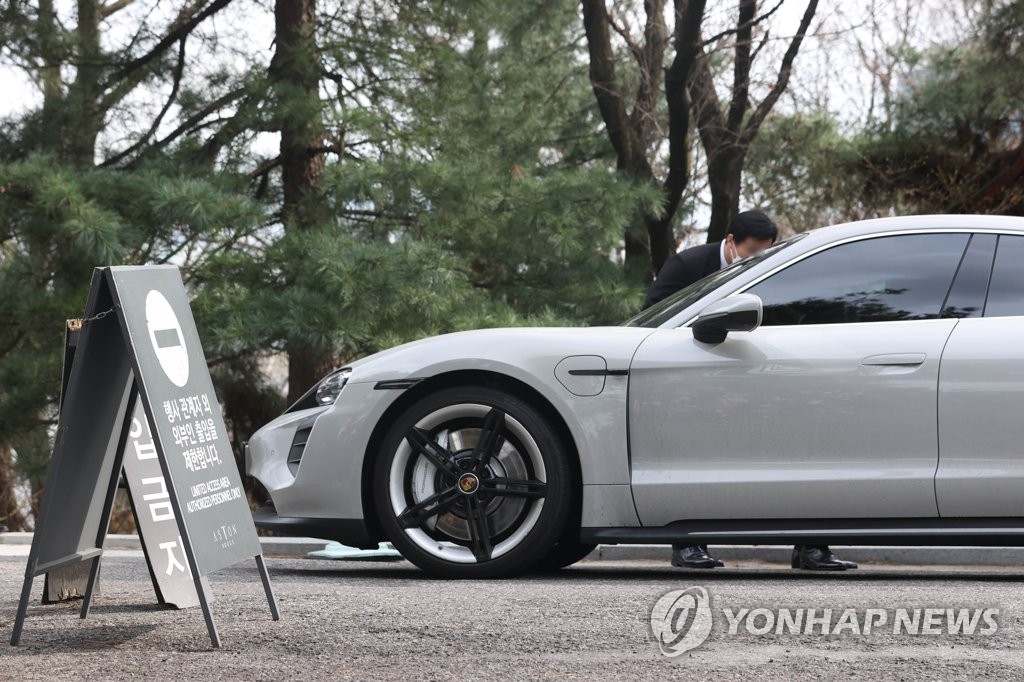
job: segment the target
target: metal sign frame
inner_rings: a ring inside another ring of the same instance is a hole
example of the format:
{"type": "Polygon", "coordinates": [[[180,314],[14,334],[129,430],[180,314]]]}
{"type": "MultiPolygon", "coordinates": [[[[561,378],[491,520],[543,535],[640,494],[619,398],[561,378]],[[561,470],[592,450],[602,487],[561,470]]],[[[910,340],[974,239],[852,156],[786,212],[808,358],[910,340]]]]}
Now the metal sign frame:
{"type": "MultiPolygon", "coordinates": [[[[227,442],[227,435],[178,268],[173,266],[99,267],[94,272],[83,326],[69,374],[51,460],[10,644],[19,644],[35,576],[87,562],[91,570],[79,617],[85,619],[89,613],[114,500],[128,443],[136,398],[145,409],[183,550],[213,647],[220,647],[220,639],[211,613],[205,575],[251,557],[255,559],[273,620],[280,617],[267,570],[244,495],[239,500],[240,476],[232,455],[203,462],[211,475],[210,488],[220,491],[200,497],[208,486],[193,482],[204,475],[199,469],[199,448],[180,451],[185,435],[172,430],[173,414],[158,422],[157,404],[174,404],[182,389],[208,397],[203,414],[209,439],[227,442]],[[211,527],[223,518],[225,525],[211,527]]],[[[196,442],[189,427],[190,444],[196,442]]]]}

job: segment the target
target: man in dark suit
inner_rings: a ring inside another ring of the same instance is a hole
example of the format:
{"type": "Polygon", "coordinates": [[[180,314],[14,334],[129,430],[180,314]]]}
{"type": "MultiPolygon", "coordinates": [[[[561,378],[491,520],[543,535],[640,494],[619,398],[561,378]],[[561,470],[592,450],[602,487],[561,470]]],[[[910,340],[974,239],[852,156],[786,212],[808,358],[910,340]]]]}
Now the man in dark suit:
{"type": "Polygon", "coordinates": [[[647,308],[674,293],[738,260],[762,251],[772,245],[778,236],[778,228],[766,214],[758,210],[750,210],[738,214],[734,219],[727,235],[723,240],[692,247],[677,253],[667,259],[650,288],[643,307],[647,308]]]}
{"type": "MultiPolygon", "coordinates": [[[[762,251],[772,245],[778,236],[778,228],[763,211],[751,210],[736,214],[725,239],[687,249],[672,256],[666,261],[649,290],[644,306],[646,308],[738,260],[762,251]]],[[[799,545],[794,547],[791,560],[792,567],[808,570],[844,570],[858,568],[856,563],[842,560],[832,553],[828,545],[799,545]]],[[[708,554],[707,546],[674,544],[673,548],[672,565],[693,568],[713,568],[725,565],[708,554]]]]}

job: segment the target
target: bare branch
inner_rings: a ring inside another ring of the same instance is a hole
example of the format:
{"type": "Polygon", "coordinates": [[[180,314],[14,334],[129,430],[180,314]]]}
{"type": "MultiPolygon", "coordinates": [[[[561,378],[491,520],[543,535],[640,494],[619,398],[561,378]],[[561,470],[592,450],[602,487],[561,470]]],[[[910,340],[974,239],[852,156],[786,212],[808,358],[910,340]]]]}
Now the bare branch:
{"type": "Polygon", "coordinates": [[[113,166],[142,148],[155,134],[178,94],[184,71],[186,56],[186,49],[187,35],[179,43],[177,62],[173,74],[172,89],[164,105],[146,133],[135,143],[128,148],[101,163],[101,167],[113,166]]]}
{"type": "Polygon", "coordinates": [[[248,175],[249,179],[255,179],[268,173],[275,168],[281,165],[282,161],[281,156],[280,155],[267,160],[262,163],[248,175]]]}
{"type": "Polygon", "coordinates": [[[230,91],[213,101],[181,123],[176,129],[152,145],[152,149],[162,149],[183,135],[191,131],[197,126],[208,116],[214,112],[243,97],[247,91],[245,87],[230,91]]]}
{"type": "Polygon", "coordinates": [[[775,6],[766,13],[755,18],[746,23],[742,23],[733,28],[727,29],[703,41],[701,47],[703,48],[716,43],[727,36],[732,35],[744,30],[748,30],[766,20],[776,13],[784,4],[785,0],[779,0],[775,6]]]}
{"type": "Polygon", "coordinates": [[[189,34],[202,22],[226,7],[233,0],[213,0],[210,4],[201,10],[204,2],[197,2],[181,12],[169,31],[146,53],[125,63],[113,77],[111,81],[117,81],[155,61],[165,53],[167,49],[189,34]]]}
{"type": "Polygon", "coordinates": [[[817,9],[818,0],[809,0],[796,34],[793,37],[783,58],[775,84],[750,117],[742,135],[741,143],[748,144],[753,140],[767,115],[771,110],[787,86],[792,70],[792,65],[817,9]]]}
{"type": "Polygon", "coordinates": [[[753,51],[750,58],[752,62],[756,61],[757,56],[766,45],[769,42],[771,34],[770,30],[766,30],[761,40],[758,45],[753,51]]]}
{"type": "Polygon", "coordinates": [[[133,4],[134,0],[116,0],[113,2],[101,5],[99,11],[101,19],[105,19],[117,12],[133,4]]]}
{"type": "Polygon", "coordinates": [[[613,30],[623,39],[627,47],[638,63],[642,63],[643,55],[642,50],[633,37],[628,27],[620,23],[613,14],[608,13],[608,21],[613,30]]]}

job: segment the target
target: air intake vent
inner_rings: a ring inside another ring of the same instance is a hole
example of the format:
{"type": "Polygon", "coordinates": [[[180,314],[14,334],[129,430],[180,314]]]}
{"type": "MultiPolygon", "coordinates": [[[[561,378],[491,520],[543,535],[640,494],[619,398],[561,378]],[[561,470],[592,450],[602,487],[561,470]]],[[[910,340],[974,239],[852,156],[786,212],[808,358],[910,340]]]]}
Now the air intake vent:
{"type": "Polygon", "coordinates": [[[314,425],[310,424],[297,430],[290,448],[287,459],[287,464],[290,471],[293,475],[296,475],[300,463],[310,434],[314,425]]]}

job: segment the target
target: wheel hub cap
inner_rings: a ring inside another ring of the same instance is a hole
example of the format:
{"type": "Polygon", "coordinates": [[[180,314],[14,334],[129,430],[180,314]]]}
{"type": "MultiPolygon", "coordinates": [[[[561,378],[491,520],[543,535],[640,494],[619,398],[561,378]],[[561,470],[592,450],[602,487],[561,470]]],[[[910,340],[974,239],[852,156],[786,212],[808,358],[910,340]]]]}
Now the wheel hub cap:
{"type": "Polygon", "coordinates": [[[474,494],[479,490],[480,484],[479,478],[473,473],[464,473],[458,480],[458,486],[461,493],[468,495],[474,494]]]}

